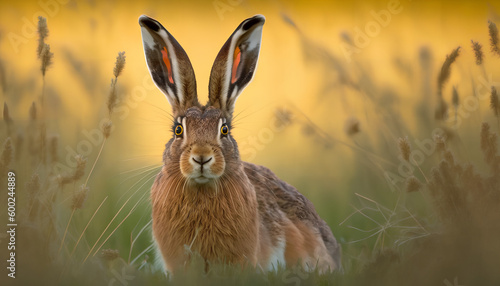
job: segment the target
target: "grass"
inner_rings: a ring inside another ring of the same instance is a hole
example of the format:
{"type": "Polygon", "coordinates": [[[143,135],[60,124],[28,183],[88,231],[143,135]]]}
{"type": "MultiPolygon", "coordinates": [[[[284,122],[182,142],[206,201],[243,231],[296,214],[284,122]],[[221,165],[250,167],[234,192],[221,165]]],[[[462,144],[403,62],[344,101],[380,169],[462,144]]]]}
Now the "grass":
{"type": "MultiPolygon", "coordinates": [[[[500,232],[500,171],[498,97],[495,87],[489,87],[489,110],[481,110],[482,100],[458,84],[448,96],[446,92],[451,73],[458,73],[461,79],[469,77],[454,68],[466,56],[476,63],[469,69],[480,75],[491,73],[484,64],[498,64],[498,31],[493,21],[486,27],[490,37],[491,54],[483,53],[480,42],[472,41],[472,47],[450,48],[450,54],[439,63],[430,62],[431,49],[421,49],[419,67],[409,66],[422,76],[414,77],[411,86],[421,86],[413,116],[419,124],[415,128],[403,119],[397,106],[385,103],[391,95],[365,68],[365,63],[356,60],[349,67],[335,54],[309,37],[287,16],[303,46],[305,61],[328,75],[317,95],[328,102],[343,102],[348,110],[357,110],[343,123],[345,134],[336,134],[301,105],[289,104],[276,107],[275,120],[285,129],[275,139],[285,145],[289,136],[302,136],[310,141],[313,159],[305,162],[301,170],[309,170],[293,183],[313,201],[319,213],[330,225],[343,247],[344,272],[321,275],[292,266],[282,267],[270,272],[221,263],[212,264],[206,273],[204,260],[185,246],[192,259],[185,269],[167,279],[155,263],[155,254],[150,232],[151,218],[148,197],[151,184],[160,166],[132,164],[134,168],[119,175],[114,167],[125,146],[113,129],[113,111],[119,104],[117,89],[121,88],[117,78],[126,71],[124,53],[118,53],[108,96],[103,96],[100,103],[109,110],[100,126],[101,118],[89,119],[104,138],[96,150],[86,158],[78,154],[73,168],[58,169],[63,158],[58,158],[66,139],[63,130],[58,134],[57,126],[49,115],[50,106],[44,105],[45,77],[49,75],[53,55],[50,51],[47,22],[41,17],[39,29],[40,78],[44,82],[43,90],[31,92],[43,95],[28,106],[4,104],[2,130],[3,142],[0,159],[0,184],[5,185],[7,170],[16,170],[18,179],[18,211],[17,215],[20,250],[18,254],[19,283],[102,285],[124,281],[139,285],[167,284],[174,285],[439,285],[457,281],[462,285],[491,285],[499,282],[500,232]],[[352,153],[353,174],[351,178],[331,179],[338,155],[345,152],[352,153]],[[359,109],[352,108],[348,99],[329,98],[343,89],[353,90],[364,102],[359,109]],[[466,118],[462,113],[466,100],[477,99],[477,106],[466,118]],[[344,197],[333,192],[332,181],[348,191],[344,197]],[[436,84],[429,89],[428,74],[436,74],[436,84]],[[29,119],[17,115],[24,109],[29,110],[29,119]],[[435,100],[426,93],[430,90],[435,100]]],[[[275,165],[277,172],[293,177],[292,166],[275,165]]],[[[325,104],[314,111],[321,116],[330,112],[325,104]]],[[[404,92],[396,90],[396,97],[404,92]]],[[[268,148],[282,148],[277,144],[268,148]]]]}

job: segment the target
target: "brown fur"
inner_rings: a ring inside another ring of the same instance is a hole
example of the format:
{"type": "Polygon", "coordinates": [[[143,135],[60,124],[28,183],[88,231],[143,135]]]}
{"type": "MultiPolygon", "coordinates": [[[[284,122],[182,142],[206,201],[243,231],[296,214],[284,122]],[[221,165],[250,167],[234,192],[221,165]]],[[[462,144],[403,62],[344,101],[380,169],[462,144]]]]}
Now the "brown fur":
{"type": "Polygon", "coordinates": [[[247,176],[249,177],[256,190],[262,222],[270,231],[273,237],[278,237],[285,232],[286,241],[285,258],[287,265],[295,265],[300,261],[305,268],[307,263],[309,268],[319,267],[320,271],[334,270],[340,268],[340,248],[329,227],[317,214],[311,202],[301,194],[292,186],[282,181],[273,173],[267,168],[249,163],[243,162],[247,176]]]}
{"type": "Polygon", "coordinates": [[[231,180],[237,179],[244,182],[245,178],[236,176],[231,179],[221,179],[216,188],[207,187],[201,188],[191,185],[184,179],[168,173],[167,168],[163,168],[156,180],[151,193],[153,208],[153,232],[165,259],[167,268],[174,271],[178,266],[182,266],[188,258],[185,253],[185,246],[191,247],[191,251],[196,251],[208,261],[223,261],[243,264],[249,262],[254,266],[257,260],[257,251],[259,234],[258,229],[258,218],[255,194],[249,182],[245,184],[237,184],[231,180]]]}

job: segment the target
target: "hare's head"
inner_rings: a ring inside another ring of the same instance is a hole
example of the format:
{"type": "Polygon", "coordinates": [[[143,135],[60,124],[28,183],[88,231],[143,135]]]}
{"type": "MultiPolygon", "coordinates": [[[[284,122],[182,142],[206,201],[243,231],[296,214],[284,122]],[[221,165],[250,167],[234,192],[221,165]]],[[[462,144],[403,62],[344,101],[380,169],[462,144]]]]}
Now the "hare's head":
{"type": "Polygon", "coordinates": [[[166,145],[164,156],[164,163],[168,170],[175,172],[179,171],[185,178],[197,184],[205,184],[226,174],[239,167],[240,161],[236,142],[231,135],[231,124],[235,101],[248,83],[252,80],[257,63],[259,54],[263,25],[266,19],[261,15],[257,15],[242,22],[222,47],[214,62],[211,72],[209,84],[209,99],[206,105],[202,105],[198,102],[195,77],[193,69],[187,54],[175,39],[158,21],[143,15],[138,19],[141,29],[146,61],[153,80],[159,89],[164,93],[172,107],[174,122],[172,128],[172,137],[166,145]]]}

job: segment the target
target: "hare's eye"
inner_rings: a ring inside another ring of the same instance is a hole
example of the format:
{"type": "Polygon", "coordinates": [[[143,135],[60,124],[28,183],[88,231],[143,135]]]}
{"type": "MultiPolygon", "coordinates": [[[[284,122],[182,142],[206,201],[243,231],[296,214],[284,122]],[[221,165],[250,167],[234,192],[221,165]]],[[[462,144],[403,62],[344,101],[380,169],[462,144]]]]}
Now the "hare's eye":
{"type": "Polygon", "coordinates": [[[228,126],[225,124],[222,125],[220,130],[222,135],[227,135],[229,130],[228,126]]]}
{"type": "Polygon", "coordinates": [[[176,136],[178,136],[182,135],[183,131],[183,129],[182,125],[178,124],[180,125],[178,125],[174,128],[174,132],[176,136]]]}

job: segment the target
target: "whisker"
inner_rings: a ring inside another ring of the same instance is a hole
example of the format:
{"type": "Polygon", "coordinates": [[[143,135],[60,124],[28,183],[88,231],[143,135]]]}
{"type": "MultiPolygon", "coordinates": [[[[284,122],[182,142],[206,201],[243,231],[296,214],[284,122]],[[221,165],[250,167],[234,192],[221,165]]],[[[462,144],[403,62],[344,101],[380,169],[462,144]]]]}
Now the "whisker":
{"type": "Polygon", "coordinates": [[[161,114],[168,115],[168,117],[172,118],[173,120],[173,115],[167,110],[160,107],[149,102],[144,102],[144,104],[148,105],[155,108],[160,111],[163,113],[161,114]]]}
{"type": "Polygon", "coordinates": [[[152,167],[156,168],[161,167],[161,164],[153,164],[145,166],[130,170],[118,173],[120,174],[118,175],[121,175],[130,173],[135,172],[140,170],[149,169],[152,167]]]}
{"type": "MultiPolygon", "coordinates": [[[[117,203],[122,200],[124,196],[128,194],[131,190],[143,180],[149,176],[150,176],[150,178],[146,180],[146,182],[155,177],[158,172],[158,171],[155,170],[159,168],[153,168],[151,169],[142,173],[145,175],[136,182],[129,188],[123,193],[117,201],[117,203]],[[152,173],[154,174],[151,174],[152,173]]],[[[141,189],[139,188],[140,189],[136,190],[132,196],[138,191],[141,189]]],[[[124,182],[120,183],[120,185],[124,183],[127,179],[124,182]]],[[[144,184],[140,186],[142,187],[144,184]]]]}
{"type": "Polygon", "coordinates": [[[158,154],[142,154],[144,155],[140,155],[133,157],[129,157],[131,158],[120,160],[123,162],[127,162],[141,159],[147,157],[157,157],[160,155],[158,154]]]}

